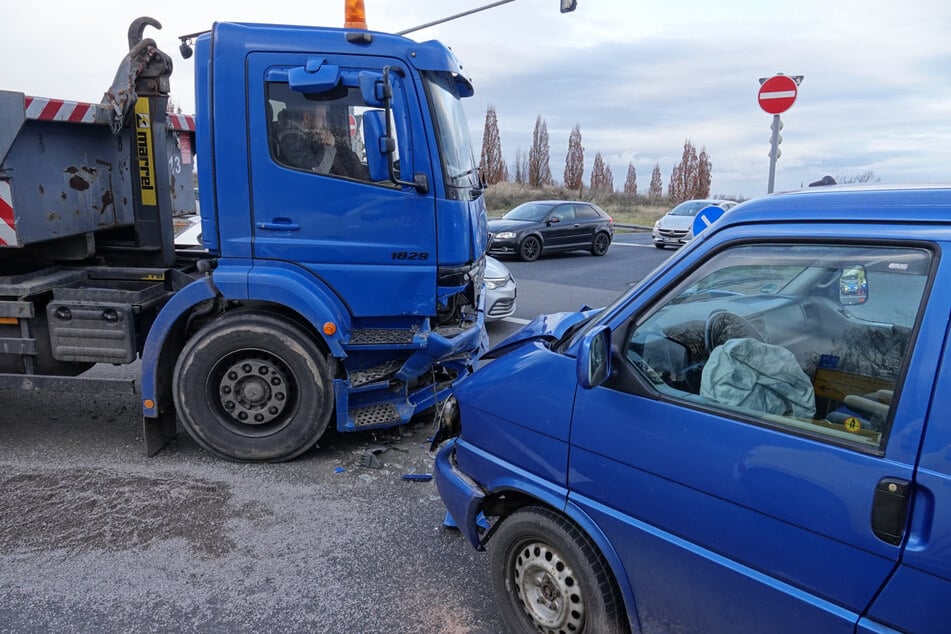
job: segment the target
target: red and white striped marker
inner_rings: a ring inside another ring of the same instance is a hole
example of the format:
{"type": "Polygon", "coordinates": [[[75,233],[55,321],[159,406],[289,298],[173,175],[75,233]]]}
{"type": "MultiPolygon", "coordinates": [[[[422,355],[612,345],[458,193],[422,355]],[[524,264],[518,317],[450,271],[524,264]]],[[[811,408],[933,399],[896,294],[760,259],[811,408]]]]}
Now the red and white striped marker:
{"type": "MultiPolygon", "coordinates": [[[[25,96],[25,114],[27,119],[46,121],[61,121],[77,123],[94,123],[97,110],[98,104],[37,97],[25,96]]],[[[195,120],[193,115],[167,113],[167,128],[178,131],[195,132],[195,120]]]]}
{"type": "Polygon", "coordinates": [[[62,121],[80,123],[94,123],[97,106],[95,104],[26,96],[25,101],[25,108],[26,118],[31,119],[49,121],[62,121]]]}
{"type": "Polygon", "coordinates": [[[12,203],[12,197],[10,185],[7,181],[0,180],[0,246],[18,246],[19,244],[15,228],[15,220],[12,203]]]}

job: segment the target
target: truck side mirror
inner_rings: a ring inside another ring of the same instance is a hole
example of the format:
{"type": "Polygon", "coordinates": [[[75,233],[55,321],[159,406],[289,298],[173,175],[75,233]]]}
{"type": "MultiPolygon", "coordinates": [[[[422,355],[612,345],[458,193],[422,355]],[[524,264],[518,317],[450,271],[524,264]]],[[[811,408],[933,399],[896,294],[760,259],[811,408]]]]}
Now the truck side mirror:
{"type": "Polygon", "coordinates": [[[611,374],[611,332],[609,327],[603,325],[595,328],[584,336],[580,346],[576,367],[578,381],[582,388],[591,389],[605,382],[611,374]]]}
{"type": "Polygon", "coordinates": [[[363,115],[364,142],[370,179],[372,181],[380,181],[389,180],[389,160],[394,147],[394,142],[392,138],[386,135],[385,112],[381,110],[366,110],[363,115]]]}
{"type": "Polygon", "coordinates": [[[382,73],[367,71],[360,71],[358,75],[358,80],[362,98],[367,106],[375,108],[383,108],[385,104],[385,100],[383,88],[383,78],[382,73]]]}
{"type": "MultiPolygon", "coordinates": [[[[421,173],[416,174],[412,182],[399,179],[396,166],[396,161],[393,155],[396,145],[392,128],[393,122],[393,110],[394,92],[391,75],[403,76],[403,71],[387,66],[382,70],[382,97],[384,108],[382,115],[384,126],[384,134],[364,140],[368,149],[372,143],[385,158],[386,167],[389,181],[395,185],[412,187],[420,194],[428,193],[429,189],[428,180],[425,174],[421,173]]],[[[368,155],[368,166],[371,160],[368,155]]]]}

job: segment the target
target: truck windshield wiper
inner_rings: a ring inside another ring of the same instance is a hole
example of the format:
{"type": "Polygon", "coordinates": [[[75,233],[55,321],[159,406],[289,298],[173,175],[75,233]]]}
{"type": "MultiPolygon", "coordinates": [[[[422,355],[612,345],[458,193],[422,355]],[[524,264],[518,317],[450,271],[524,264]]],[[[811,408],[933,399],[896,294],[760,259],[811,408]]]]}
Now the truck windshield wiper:
{"type": "Polygon", "coordinates": [[[478,171],[478,167],[473,167],[473,168],[455,175],[450,175],[451,180],[455,181],[464,177],[472,174],[478,171]]]}

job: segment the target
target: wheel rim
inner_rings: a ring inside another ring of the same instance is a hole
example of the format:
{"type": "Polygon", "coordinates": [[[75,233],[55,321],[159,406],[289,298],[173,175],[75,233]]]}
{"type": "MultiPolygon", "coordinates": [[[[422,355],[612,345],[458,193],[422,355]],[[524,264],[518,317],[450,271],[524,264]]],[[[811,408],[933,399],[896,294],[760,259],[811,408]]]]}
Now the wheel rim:
{"type": "Polygon", "coordinates": [[[598,253],[603,253],[607,251],[609,244],[607,236],[603,234],[601,234],[596,237],[595,248],[598,253]]]}
{"type": "Polygon", "coordinates": [[[522,251],[523,256],[528,259],[534,259],[538,256],[540,249],[540,244],[535,238],[528,238],[523,242],[522,251]]]}
{"type": "Polygon", "coordinates": [[[279,357],[257,350],[246,350],[235,352],[221,359],[209,376],[207,387],[210,395],[214,393],[220,420],[232,431],[245,435],[254,435],[272,432],[290,418],[296,408],[296,392],[292,374],[288,367],[279,357]]]}
{"type": "Polygon", "coordinates": [[[562,556],[549,545],[539,540],[524,545],[514,554],[512,564],[512,578],[516,596],[522,608],[536,627],[548,632],[572,631],[582,632],[585,619],[585,608],[582,593],[575,573],[562,556]]]}

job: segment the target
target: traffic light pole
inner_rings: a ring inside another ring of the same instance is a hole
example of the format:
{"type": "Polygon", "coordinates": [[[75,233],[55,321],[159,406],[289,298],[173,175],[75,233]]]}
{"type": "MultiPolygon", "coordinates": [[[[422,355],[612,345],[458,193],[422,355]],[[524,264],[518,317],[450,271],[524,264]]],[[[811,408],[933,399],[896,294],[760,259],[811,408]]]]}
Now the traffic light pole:
{"type": "Polygon", "coordinates": [[[771,126],[772,132],[770,142],[770,149],[769,156],[770,158],[768,184],[768,194],[773,193],[775,180],[776,162],[780,155],[779,145],[781,142],[780,130],[782,129],[782,122],[779,114],[774,114],[771,126]]]}
{"type": "MultiPolygon", "coordinates": [[[[469,10],[407,29],[397,32],[396,35],[404,35],[415,32],[422,29],[437,25],[463,17],[500,6],[516,0],[497,0],[497,1],[469,10]]],[[[561,0],[560,7],[560,13],[573,12],[576,8],[577,0],[561,0]]]]}

